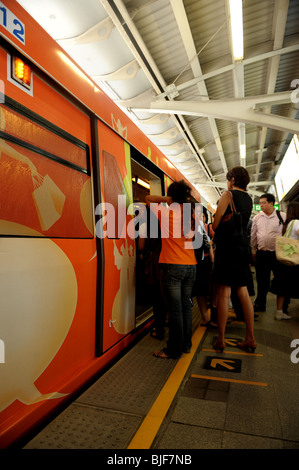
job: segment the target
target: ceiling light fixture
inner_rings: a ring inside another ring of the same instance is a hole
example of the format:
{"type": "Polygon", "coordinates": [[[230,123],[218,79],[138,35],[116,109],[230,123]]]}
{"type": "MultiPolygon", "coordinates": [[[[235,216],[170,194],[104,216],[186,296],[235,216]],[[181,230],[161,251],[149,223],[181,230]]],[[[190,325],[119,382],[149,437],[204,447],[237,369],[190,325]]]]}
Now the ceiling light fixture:
{"type": "Polygon", "coordinates": [[[245,144],[241,144],[240,147],[240,158],[241,160],[245,160],[246,158],[246,146],[245,144]]]}
{"type": "Polygon", "coordinates": [[[146,188],[146,189],[150,189],[150,184],[140,178],[137,179],[137,184],[138,184],[146,188]]]}
{"type": "Polygon", "coordinates": [[[242,4],[242,0],[229,0],[231,29],[233,50],[233,56],[235,61],[242,61],[244,56],[243,37],[243,25],[242,4]]]}

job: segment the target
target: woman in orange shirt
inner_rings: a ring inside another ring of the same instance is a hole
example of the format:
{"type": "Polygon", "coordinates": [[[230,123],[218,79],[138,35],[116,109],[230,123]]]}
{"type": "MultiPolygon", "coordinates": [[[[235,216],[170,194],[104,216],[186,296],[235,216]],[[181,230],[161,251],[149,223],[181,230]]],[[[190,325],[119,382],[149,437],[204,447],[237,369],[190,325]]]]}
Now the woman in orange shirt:
{"type": "Polygon", "coordinates": [[[162,247],[159,259],[161,278],[161,287],[168,306],[169,316],[169,336],[167,347],[154,353],[154,356],[161,358],[179,358],[181,354],[190,352],[192,333],[192,309],[190,301],[196,274],[196,260],[192,243],[193,233],[191,229],[191,203],[189,207],[190,213],[187,229],[183,215],[183,204],[190,201],[191,188],[183,181],[173,183],[168,187],[167,196],[158,196],[152,195],[146,196],[146,202],[159,221],[161,227],[162,247]],[[167,203],[169,207],[166,207],[163,203],[167,203]]]}

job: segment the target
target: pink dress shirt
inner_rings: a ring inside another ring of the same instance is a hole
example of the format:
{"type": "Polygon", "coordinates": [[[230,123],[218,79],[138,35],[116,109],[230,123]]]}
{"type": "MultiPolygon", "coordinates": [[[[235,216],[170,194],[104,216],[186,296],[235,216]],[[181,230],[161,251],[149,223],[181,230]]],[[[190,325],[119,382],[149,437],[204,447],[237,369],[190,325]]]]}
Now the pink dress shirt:
{"type": "MultiPolygon", "coordinates": [[[[282,235],[282,224],[279,224],[279,220],[275,209],[272,214],[269,216],[262,212],[261,212],[254,217],[251,230],[251,246],[253,250],[275,251],[275,241],[276,237],[282,235]]],[[[285,221],[287,215],[283,212],[280,212],[281,218],[285,221]]]]}

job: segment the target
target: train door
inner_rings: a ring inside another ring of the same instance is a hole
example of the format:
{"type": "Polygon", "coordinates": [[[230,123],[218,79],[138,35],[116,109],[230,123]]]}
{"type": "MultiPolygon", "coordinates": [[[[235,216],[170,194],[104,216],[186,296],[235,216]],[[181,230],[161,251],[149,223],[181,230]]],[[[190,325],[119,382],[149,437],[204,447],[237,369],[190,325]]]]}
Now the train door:
{"type": "MultiPolygon", "coordinates": [[[[145,196],[151,194],[162,195],[162,184],[161,175],[157,176],[153,171],[157,170],[151,167],[152,171],[136,161],[138,157],[138,153],[135,149],[131,151],[135,159],[131,159],[132,176],[133,198],[135,210],[144,214],[140,219],[141,221],[145,220],[146,232],[141,234],[146,238],[140,237],[140,232],[135,239],[136,255],[136,302],[135,307],[136,323],[137,327],[153,315],[153,307],[150,287],[153,283],[153,278],[156,278],[156,273],[155,264],[151,257],[150,248],[155,250],[155,259],[158,260],[159,240],[154,239],[150,242],[149,238],[150,234],[149,227],[149,218],[148,210],[145,205],[145,196]]],[[[143,161],[143,164],[147,164],[151,161],[143,161]]],[[[141,227],[136,225],[139,231],[141,227]]]]}
{"type": "Polygon", "coordinates": [[[132,217],[131,207],[133,200],[132,196],[130,146],[119,135],[99,121],[97,122],[98,141],[101,202],[96,209],[96,215],[100,217],[96,225],[96,234],[102,245],[102,274],[103,278],[102,283],[102,315],[97,317],[97,335],[96,354],[98,355],[108,349],[135,328],[135,241],[127,235],[127,226],[132,217]]]}
{"type": "Polygon", "coordinates": [[[157,194],[163,193],[163,187],[162,183],[164,176],[163,172],[115,132],[101,122],[97,121],[97,132],[99,160],[100,190],[100,203],[96,209],[96,216],[99,217],[96,223],[97,242],[102,254],[102,292],[101,305],[98,305],[97,326],[96,355],[99,355],[114,345],[152,314],[151,305],[146,304],[137,291],[137,297],[142,300],[136,303],[136,258],[137,240],[129,230],[134,218],[134,202],[145,202],[145,195],[149,192],[157,194]]]}

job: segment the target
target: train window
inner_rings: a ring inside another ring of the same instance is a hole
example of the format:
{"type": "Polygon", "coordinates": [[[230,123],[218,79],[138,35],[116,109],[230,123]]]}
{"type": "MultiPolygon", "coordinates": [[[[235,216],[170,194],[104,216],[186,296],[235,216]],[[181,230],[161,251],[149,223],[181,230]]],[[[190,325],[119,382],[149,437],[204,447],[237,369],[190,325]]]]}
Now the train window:
{"type": "Polygon", "coordinates": [[[63,132],[58,136],[54,125],[52,131],[49,122],[46,127],[42,119],[40,123],[29,117],[28,113],[22,114],[22,109],[14,110],[3,104],[0,108],[0,177],[1,193],[0,216],[0,235],[24,235],[75,238],[89,238],[93,237],[91,182],[88,168],[89,150],[87,145],[74,139],[72,143],[69,134],[63,139],[63,132]]]}
{"type": "Polygon", "coordinates": [[[133,200],[138,201],[145,202],[145,196],[148,194],[162,194],[161,179],[154,174],[147,170],[136,162],[137,161],[132,160],[132,174],[133,196],[133,200]]]}
{"type": "Polygon", "coordinates": [[[164,194],[164,174],[160,168],[158,167],[150,160],[133,147],[131,147],[131,163],[132,173],[133,193],[133,197],[134,201],[139,200],[145,202],[145,198],[146,194],[155,194],[159,195],[164,194]]]}
{"type": "Polygon", "coordinates": [[[13,137],[19,138],[24,142],[37,147],[45,152],[49,152],[49,156],[57,160],[61,159],[75,165],[80,170],[88,170],[87,159],[86,145],[76,141],[75,139],[66,135],[59,135],[59,130],[48,129],[48,123],[42,124],[25,115],[18,112],[18,110],[3,104],[1,107],[1,113],[0,130],[13,137]]]}

